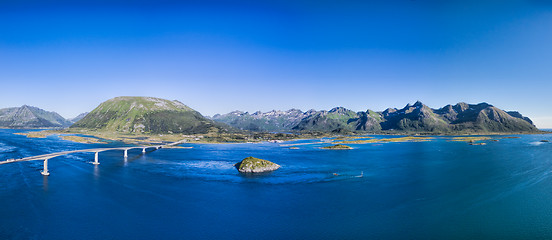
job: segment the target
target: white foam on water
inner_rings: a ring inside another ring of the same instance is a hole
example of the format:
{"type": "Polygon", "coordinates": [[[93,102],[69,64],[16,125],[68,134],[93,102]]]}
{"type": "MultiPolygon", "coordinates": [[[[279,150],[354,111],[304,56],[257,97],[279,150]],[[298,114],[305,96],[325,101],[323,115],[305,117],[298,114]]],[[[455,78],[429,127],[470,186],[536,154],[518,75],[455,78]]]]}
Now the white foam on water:
{"type": "Polygon", "coordinates": [[[186,166],[191,168],[210,169],[216,169],[225,170],[234,168],[234,166],[232,163],[223,161],[195,161],[191,162],[178,163],[179,166],[180,165],[186,166]]]}
{"type": "Polygon", "coordinates": [[[9,146],[3,143],[0,143],[0,153],[12,152],[17,148],[13,146],[9,146]]]}
{"type": "Polygon", "coordinates": [[[234,164],[230,162],[224,161],[190,161],[176,162],[164,161],[160,161],[156,164],[173,165],[185,168],[204,169],[214,169],[225,170],[234,168],[234,164]]]}

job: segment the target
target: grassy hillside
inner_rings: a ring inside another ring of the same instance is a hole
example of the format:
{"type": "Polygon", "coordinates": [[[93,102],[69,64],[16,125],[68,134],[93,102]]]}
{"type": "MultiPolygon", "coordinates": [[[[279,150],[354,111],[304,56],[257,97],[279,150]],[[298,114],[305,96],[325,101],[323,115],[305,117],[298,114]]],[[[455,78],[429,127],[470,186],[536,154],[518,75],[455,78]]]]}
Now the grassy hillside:
{"type": "Polygon", "coordinates": [[[182,133],[186,134],[205,133],[212,131],[218,131],[218,129],[212,121],[203,117],[200,113],[177,101],[172,101],[158,98],[148,97],[117,97],[106,101],[101,104],[82,119],[71,126],[71,128],[81,128],[105,131],[129,133],[182,133]]]}

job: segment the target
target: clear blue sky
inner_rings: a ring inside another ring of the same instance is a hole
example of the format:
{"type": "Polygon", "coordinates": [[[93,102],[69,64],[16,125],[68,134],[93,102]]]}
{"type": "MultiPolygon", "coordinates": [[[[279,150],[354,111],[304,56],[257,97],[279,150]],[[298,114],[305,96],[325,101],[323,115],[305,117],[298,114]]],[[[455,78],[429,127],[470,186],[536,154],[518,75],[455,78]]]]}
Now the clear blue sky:
{"type": "Polygon", "coordinates": [[[341,106],[354,110],[382,110],[388,107],[400,107],[419,100],[434,108],[463,101],[470,103],[487,102],[505,110],[517,110],[535,120],[539,128],[552,127],[552,110],[549,106],[552,69],[552,5],[542,1],[424,1],[420,0],[371,2],[363,1],[207,1],[121,1],[117,0],[93,1],[20,1],[0,1],[0,108],[26,104],[57,112],[68,118],[91,110],[104,100],[121,95],[152,96],[179,100],[206,115],[237,110],[248,111],[297,108],[318,110],[341,106]]]}

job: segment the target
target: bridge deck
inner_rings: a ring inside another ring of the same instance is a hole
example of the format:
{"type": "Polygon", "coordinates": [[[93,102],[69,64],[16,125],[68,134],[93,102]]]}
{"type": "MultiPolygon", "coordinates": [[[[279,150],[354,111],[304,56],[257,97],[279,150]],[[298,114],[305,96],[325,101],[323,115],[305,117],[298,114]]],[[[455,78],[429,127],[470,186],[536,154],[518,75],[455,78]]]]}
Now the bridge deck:
{"type": "Polygon", "coordinates": [[[179,141],[167,144],[162,145],[146,146],[124,147],[103,148],[85,149],[59,152],[34,156],[16,159],[9,159],[4,161],[0,161],[0,165],[10,163],[39,160],[44,160],[53,158],[74,153],[90,152],[94,152],[94,153],[107,151],[114,150],[127,150],[134,149],[161,148],[165,146],[172,146],[183,143],[185,141],[181,140],[183,141],[179,141]]]}

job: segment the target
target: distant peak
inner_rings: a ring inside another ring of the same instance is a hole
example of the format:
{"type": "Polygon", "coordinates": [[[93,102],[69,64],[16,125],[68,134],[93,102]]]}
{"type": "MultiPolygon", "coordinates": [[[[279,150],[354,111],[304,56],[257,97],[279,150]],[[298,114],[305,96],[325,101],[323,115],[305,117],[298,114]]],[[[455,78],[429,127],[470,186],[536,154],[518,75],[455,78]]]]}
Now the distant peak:
{"type": "Polygon", "coordinates": [[[470,105],[464,102],[460,102],[455,105],[456,106],[465,107],[469,107],[467,106],[470,105]]]}
{"type": "Polygon", "coordinates": [[[457,104],[453,106],[453,109],[458,112],[462,112],[468,109],[469,108],[469,104],[468,104],[464,102],[461,102],[457,103],[457,104]]]}
{"type": "Polygon", "coordinates": [[[421,101],[416,101],[413,106],[415,107],[419,107],[420,105],[420,107],[424,105],[421,101]]]}
{"type": "Polygon", "coordinates": [[[494,106],[485,102],[480,102],[482,103],[477,104],[477,106],[483,107],[487,108],[485,107],[490,107],[494,106]]]}
{"type": "Polygon", "coordinates": [[[43,109],[39,109],[39,108],[28,105],[24,105],[19,109],[23,110],[27,110],[32,111],[41,110],[43,109]]]}
{"type": "Polygon", "coordinates": [[[239,110],[235,110],[235,111],[230,112],[230,114],[241,114],[245,112],[239,110]]]}
{"type": "Polygon", "coordinates": [[[348,111],[349,111],[349,110],[343,107],[336,107],[334,108],[333,108],[328,112],[333,113],[344,113],[348,111]]]}
{"type": "Polygon", "coordinates": [[[293,108],[291,109],[290,109],[286,112],[303,112],[299,109],[293,108]]]}

